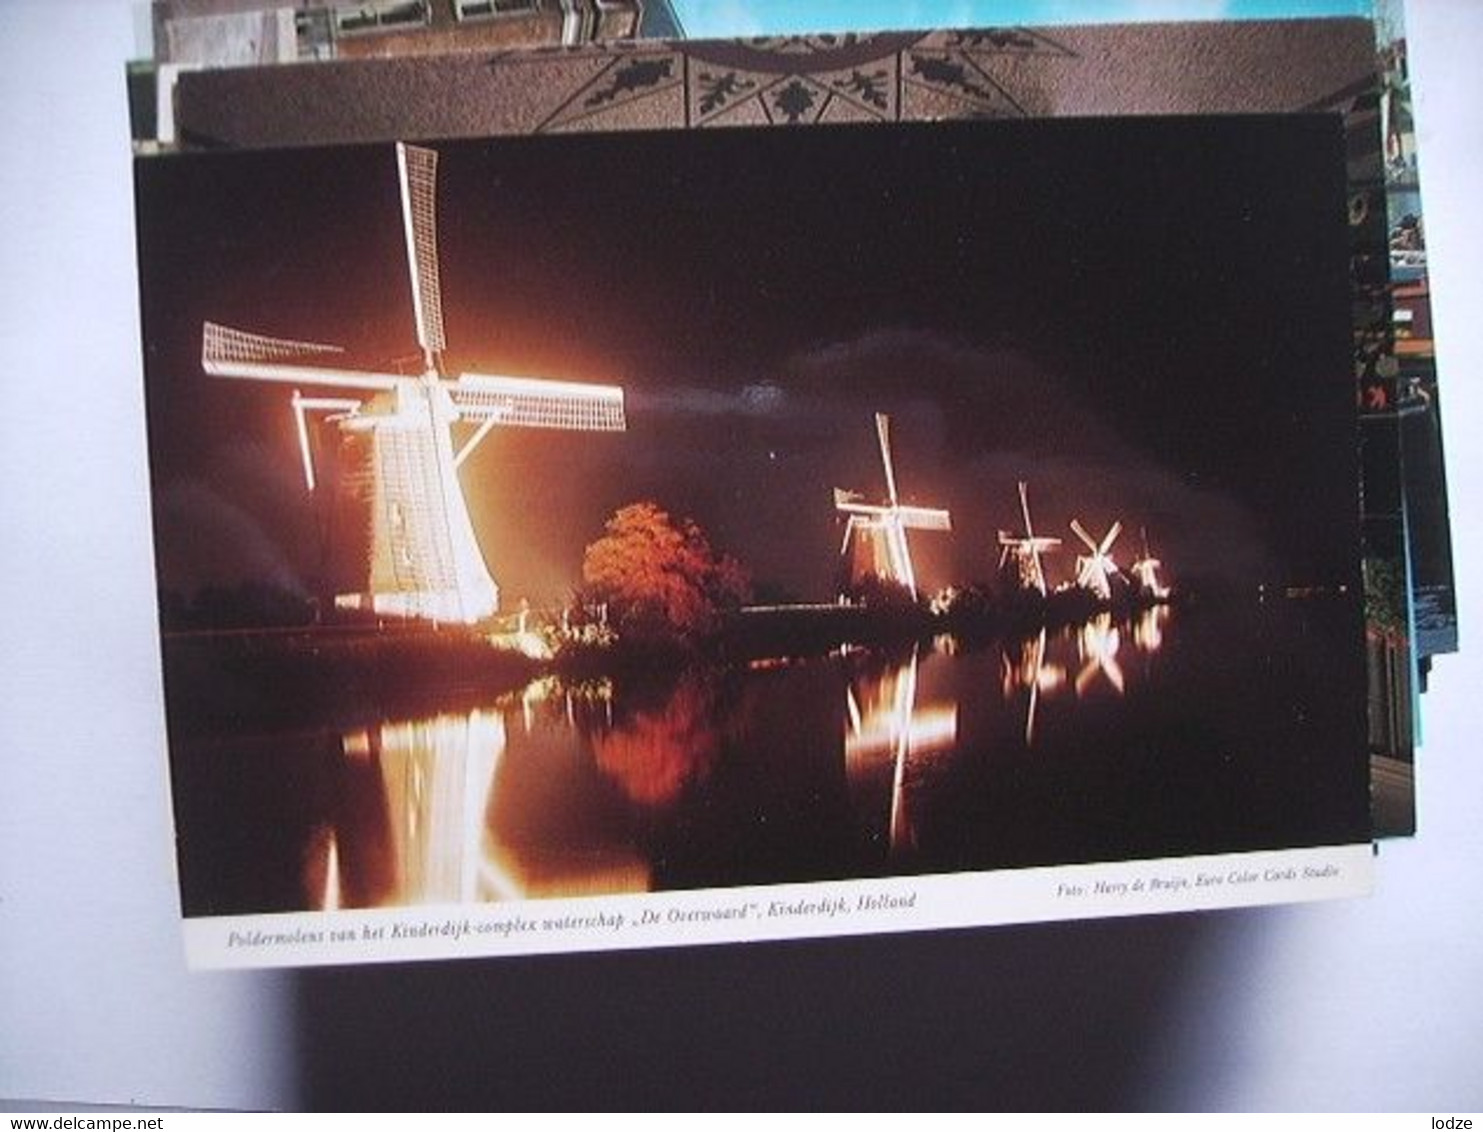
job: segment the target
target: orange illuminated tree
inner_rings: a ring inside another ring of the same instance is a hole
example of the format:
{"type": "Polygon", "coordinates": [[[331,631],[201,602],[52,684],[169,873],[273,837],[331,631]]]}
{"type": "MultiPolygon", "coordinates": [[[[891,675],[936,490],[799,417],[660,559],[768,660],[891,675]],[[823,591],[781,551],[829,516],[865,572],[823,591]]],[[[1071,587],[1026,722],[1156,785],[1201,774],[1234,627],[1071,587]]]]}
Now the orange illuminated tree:
{"type": "Polygon", "coordinates": [[[606,523],[604,535],[586,548],[582,567],[586,600],[606,604],[610,622],[621,637],[632,641],[695,644],[716,631],[723,613],[740,605],[750,595],[747,573],[735,559],[715,550],[703,530],[691,520],[674,518],[656,503],[645,501],[622,507],[606,523]]]}

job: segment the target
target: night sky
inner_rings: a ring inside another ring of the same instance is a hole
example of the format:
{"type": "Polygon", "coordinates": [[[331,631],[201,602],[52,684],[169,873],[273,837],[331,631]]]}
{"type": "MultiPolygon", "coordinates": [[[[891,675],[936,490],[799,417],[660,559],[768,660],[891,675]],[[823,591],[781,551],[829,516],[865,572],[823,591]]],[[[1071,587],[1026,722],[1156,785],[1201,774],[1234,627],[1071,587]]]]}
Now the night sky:
{"type": "MultiPolygon", "coordinates": [[[[1019,528],[1015,480],[1028,479],[1037,532],[1069,539],[1072,516],[1097,532],[1117,517],[1128,528],[1113,553],[1126,566],[1144,524],[1170,577],[1330,584],[1355,580],[1358,507],[1342,136],[1333,116],[969,123],[548,137],[440,144],[439,231],[449,370],[619,383],[627,391],[628,431],[617,435],[497,429],[461,471],[476,528],[505,603],[556,601],[579,577],[582,550],[616,506],[646,498],[695,519],[772,590],[812,600],[831,596],[842,527],[833,510],[832,487],[885,496],[872,414],[891,414],[898,483],[905,501],[951,508],[954,533],[912,536],[923,587],[990,578],[997,560],[996,528],[1019,528]]],[[[140,161],[137,178],[148,410],[161,586],[181,590],[254,579],[308,591],[320,553],[302,477],[287,386],[205,377],[198,364],[203,320],[264,334],[341,344],[379,366],[417,356],[392,146],[179,155],[140,161]]],[[[1047,565],[1053,583],[1072,571],[1070,546],[1047,565]]]]}

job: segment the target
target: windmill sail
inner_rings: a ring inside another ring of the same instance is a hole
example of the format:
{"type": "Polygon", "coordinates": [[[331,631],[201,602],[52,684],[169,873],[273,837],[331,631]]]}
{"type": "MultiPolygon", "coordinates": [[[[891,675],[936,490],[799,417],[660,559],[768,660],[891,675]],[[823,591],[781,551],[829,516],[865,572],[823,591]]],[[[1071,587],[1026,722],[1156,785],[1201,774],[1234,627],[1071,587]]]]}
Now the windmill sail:
{"type": "Polygon", "coordinates": [[[899,505],[890,446],[889,429],[889,418],[886,414],[876,413],[875,419],[887,486],[889,504],[894,508],[899,505]]]}
{"type": "Polygon", "coordinates": [[[478,422],[489,420],[508,426],[595,431],[624,431],[625,424],[623,391],[620,387],[552,381],[541,379],[463,374],[448,390],[463,419],[478,422]]]}
{"type": "Polygon", "coordinates": [[[397,154],[402,210],[417,336],[429,369],[434,369],[438,358],[446,347],[438,263],[436,219],[436,188],[437,154],[433,150],[397,143],[397,154]]]}
{"type": "Polygon", "coordinates": [[[393,388],[401,378],[391,374],[378,374],[319,365],[324,360],[344,356],[343,347],[275,337],[243,331],[208,321],[203,324],[202,347],[202,366],[205,373],[214,376],[234,377],[302,384],[306,383],[372,390],[393,388]]]}
{"type": "Polygon", "coordinates": [[[899,505],[893,509],[902,527],[909,529],[937,531],[951,531],[950,513],[946,510],[905,505],[899,505]]]}

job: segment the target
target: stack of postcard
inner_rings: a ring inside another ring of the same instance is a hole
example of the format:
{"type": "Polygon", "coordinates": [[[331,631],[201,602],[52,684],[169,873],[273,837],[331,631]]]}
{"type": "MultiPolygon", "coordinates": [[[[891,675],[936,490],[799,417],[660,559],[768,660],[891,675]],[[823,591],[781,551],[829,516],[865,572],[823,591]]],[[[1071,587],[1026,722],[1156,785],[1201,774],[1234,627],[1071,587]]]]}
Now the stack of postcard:
{"type": "Polygon", "coordinates": [[[1417,702],[1431,656],[1455,649],[1456,624],[1421,211],[1398,12],[1365,18],[780,35],[742,40],[686,39],[669,4],[380,0],[316,7],[172,0],[153,7],[153,59],[130,67],[148,429],[178,867],[190,960],[201,966],[267,966],[622,948],[960,927],[1324,899],[1369,891],[1376,838],[1412,832],[1417,702]]]}

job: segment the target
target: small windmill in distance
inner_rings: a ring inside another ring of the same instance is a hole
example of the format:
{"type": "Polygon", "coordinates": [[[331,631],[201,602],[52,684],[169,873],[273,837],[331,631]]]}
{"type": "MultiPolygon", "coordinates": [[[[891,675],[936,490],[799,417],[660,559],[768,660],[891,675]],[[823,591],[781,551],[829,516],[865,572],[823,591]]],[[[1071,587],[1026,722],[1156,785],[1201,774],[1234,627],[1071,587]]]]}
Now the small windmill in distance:
{"type": "Polygon", "coordinates": [[[1007,564],[1013,565],[1018,588],[1022,591],[1035,591],[1042,597],[1046,596],[1048,589],[1042,559],[1043,554],[1060,546],[1060,538],[1035,536],[1029,507],[1026,481],[1018,481],[1018,489],[1025,534],[1019,536],[1003,530],[998,531],[998,542],[1002,548],[998,569],[1003,572],[1007,564]]]}
{"type": "Polygon", "coordinates": [[[1115,521],[1100,541],[1094,539],[1074,517],[1069,524],[1072,530],[1088,549],[1088,554],[1078,556],[1076,563],[1076,586],[1103,602],[1110,601],[1112,594],[1111,581],[1122,572],[1109,553],[1122,529],[1121,521],[1115,521]]]}
{"type": "Polygon", "coordinates": [[[917,596],[917,584],[906,533],[908,529],[938,531],[951,531],[950,513],[945,509],[921,507],[901,503],[898,495],[889,436],[889,416],[876,412],[875,420],[887,488],[887,503],[880,505],[863,503],[861,494],[836,488],[834,492],[836,511],[848,516],[840,552],[842,557],[848,553],[852,539],[869,546],[877,576],[901,585],[909,591],[914,600],[917,596]]]}
{"type": "Polygon", "coordinates": [[[1162,562],[1150,553],[1146,527],[1140,527],[1142,555],[1130,566],[1130,573],[1136,581],[1138,597],[1143,600],[1157,602],[1167,600],[1170,594],[1170,588],[1159,580],[1158,572],[1162,567],[1162,562]]]}

